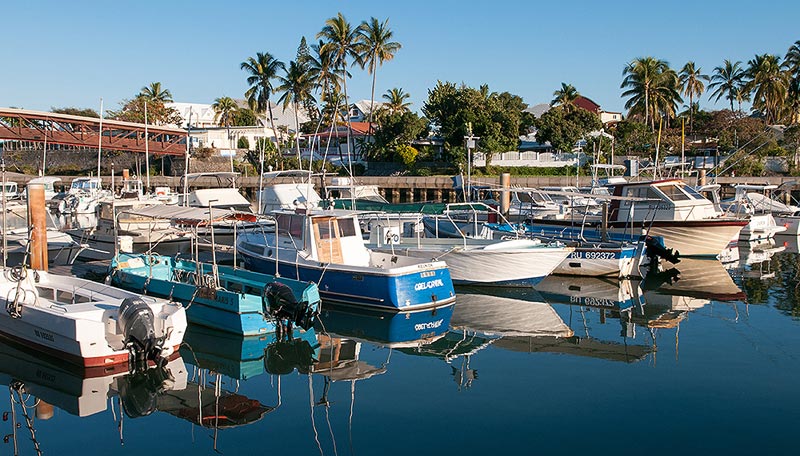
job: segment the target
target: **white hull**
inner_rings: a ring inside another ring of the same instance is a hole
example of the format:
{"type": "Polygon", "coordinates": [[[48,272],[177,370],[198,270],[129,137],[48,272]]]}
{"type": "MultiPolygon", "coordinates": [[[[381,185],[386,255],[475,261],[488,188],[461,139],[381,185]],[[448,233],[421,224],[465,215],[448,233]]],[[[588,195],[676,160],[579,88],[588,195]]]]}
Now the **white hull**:
{"type": "Polygon", "coordinates": [[[475,284],[499,286],[518,285],[532,285],[549,275],[574,249],[566,247],[557,247],[537,246],[528,248],[516,247],[518,241],[509,241],[487,245],[463,247],[463,240],[427,240],[427,243],[416,246],[403,244],[378,248],[379,251],[418,258],[443,260],[447,263],[453,282],[461,284],[475,284]]]}
{"type": "Polygon", "coordinates": [[[782,234],[780,235],[796,236],[800,235],[800,216],[774,216],[775,221],[778,226],[787,228],[782,232],[778,234],[782,234]]]}
{"type": "MultiPolygon", "coordinates": [[[[707,224],[702,221],[691,223],[676,222],[661,225],[657,222],[644,231],[651,236],[663,238],[665,246],[679,252],[681,256],[715,257],[727,247],[731,240],[736,237],[743,225],[729,224],[722,224],[709,220],[707,224]]],[[[622,233],[626,231],[620,228],[615,228],[611,231],[622,233]]],[[[630,229],[626,230],[630,234],[630,229]]]]}
{"type": "Polygon", "coordinates": [[[776,219],[770,214],[751,215],[748,224],[740,232],[738,236],[738,240],[743,241],[754,241],[770,239],[776,234],[785,232],[788,229],[781,224],[778,224],[776,219]]]}
{"type": "Polygon", "coordinates": [[[538,296],[535,301],[522,300],[506,297],[472,293],[463,293],[459,292],[451,321],[451,328],[478,332],[492,336],[569,337],[574,335],[573,331],[569,328],[551,306],[538,296]]]}
{"type": "Polygon", "coordinates": [[[578,248],[556,267],[552,274],[593,277],[601,277],[605,276],[623,278],[640,276],[636,267],[638,258],[641,254],[640,249],[636,249],[633,256],[625,257],[618,249],[608,248],[587,248],[578,248]]]}
{"type": "Polygon", "coordinates": [[[8,312],[0,312],[0,333],[5,337],[24,343],[37,350],[60,357],[70,362],[88,367],[110,365],[128,361],[128,351],[123,343],[123,334],[117,322],[117,311],[125,298],[140,297],[151,309],[155,317],[156,334],[167,334],[162,356],[169,357],[182,342],[186,327],[185,312],[181,306],[86,280],[30,271],[21,282],[9,281],[10,273],[7,269],[0,281],[0,302],[5,306],[12,302],[19,288],[22,292],[18,301],[21,305],[20,318],[12,318],[8,312]]]}

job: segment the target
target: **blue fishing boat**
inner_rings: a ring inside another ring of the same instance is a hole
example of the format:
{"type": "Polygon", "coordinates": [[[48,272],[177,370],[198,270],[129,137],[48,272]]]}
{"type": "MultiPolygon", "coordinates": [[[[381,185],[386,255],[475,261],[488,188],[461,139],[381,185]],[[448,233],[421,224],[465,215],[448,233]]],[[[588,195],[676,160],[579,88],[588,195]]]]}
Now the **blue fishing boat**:
{"type": "Polygon", "coordinates": [[[315,284],[223,266],[209,264],[157,255],[135,254],[120,254],[112,261],[110,279],[115,285],[147,294],[176,300],[186,305],[186,311],[189,322],[224,331],[247,336],[276,332],[283,324],[290,328],[293,324],[306,329],[311,328],[320,308],[319,290],[315,284]]]}
{"type": "Polygon", "coordinates": [[[303,281],[312,281],[318,284],[320,295],[328,302],[393,311],[408,311],[447,306],[455,301],[455,293],[449,269],[444,261],[433,261],[374,251],[367,248],[362,237],[357,212],[298,208],[296,211],[280,210],[272,212],[276,219],[276,230],[272,232],[259,231],[242,233],[238,238],[237,247],[247,269],[264,273],[273,273],[303,281]]]}
{"type": "Polygon", "coordinates": [[[372,344],[394,348],[417,346],[431,343],[444,335],[449,329],[455,306],[451,304],[434,310],[430,309],[412,312],[394,313],[348,307],[326,306],[319,318],[321,323],[329,334],[335,337],[342,337],[372,344]]]}

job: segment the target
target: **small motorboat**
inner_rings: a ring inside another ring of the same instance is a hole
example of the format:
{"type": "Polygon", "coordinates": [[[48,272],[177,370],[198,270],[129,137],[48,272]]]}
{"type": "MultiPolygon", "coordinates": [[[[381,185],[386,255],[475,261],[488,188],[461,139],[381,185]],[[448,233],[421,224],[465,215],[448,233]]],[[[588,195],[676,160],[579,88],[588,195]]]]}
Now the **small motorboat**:
{"type": "Polygon", "coordinates": [[[157,255],[137,254],[119,254],[111,263],[111,282],[117,286],[155,296],[177,300],[185,304],[189,321],[207,327],[245,336],[261,335],[274,332],[282,325],[288,327],[295,325],[307,330],[312,327],[320,308],[320,295],[316,284],[235,268],[157,255]]]}
{"type": "Polygon", "coordinates": [[[0,278],[0,302],[4,307],[4,312],[0,312],[0,336],[22,343],[31,348],[86,368],[116,365],[124,362],[134,366],[142,366],[149,362],[162,363],[174,353],[182,342],[187,325],[185,312],[182,306],[164,300],[147,297],[107,285],[70,276],[56,275],[19,266],[3,269],[0,278]]]}

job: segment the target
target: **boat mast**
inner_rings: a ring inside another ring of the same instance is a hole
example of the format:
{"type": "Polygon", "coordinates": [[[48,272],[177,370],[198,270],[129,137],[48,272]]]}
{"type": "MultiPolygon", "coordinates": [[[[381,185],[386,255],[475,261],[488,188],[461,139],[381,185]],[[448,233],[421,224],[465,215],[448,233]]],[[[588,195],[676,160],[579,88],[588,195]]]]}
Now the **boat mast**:
{"type": "Polygon", "coordinates": [[[6,171],[4,157],[0,161],[0,166],[2,174],[2,246],[3,250],[2,257],[2,264],[4,270],[7,265],[7,241],[6,237],[7,229],[6,196],[6,171]]]}
{"type": "Polygon", "coordinates": [[[147,103],[145,100],[144,105],[145,133],[145,157],[146,161],[145,166],[146,181],[147,191],[150,192],[150,186],[149,163],[149,143],[148,124],[148,120],[147,103]]]}
{"type": "Polygon", "coordinates": [[[186,207],[188,206],[188,177],[189,171],[190,151],[191,125],[192,111],[191,106],[189,112],[189,117],[187,125],[186,149],[185,158],[184,180],[183,199],[183,206],[186,207]]]}
{"type": "Polygon", "coordinates": [[[101,175],[101,158],[102,148],[103,126],[103,99],[101,96],[100,101],[100,113],[99,126],[98,145],[97,168],[97,176],[100,177],[101,175]]]}

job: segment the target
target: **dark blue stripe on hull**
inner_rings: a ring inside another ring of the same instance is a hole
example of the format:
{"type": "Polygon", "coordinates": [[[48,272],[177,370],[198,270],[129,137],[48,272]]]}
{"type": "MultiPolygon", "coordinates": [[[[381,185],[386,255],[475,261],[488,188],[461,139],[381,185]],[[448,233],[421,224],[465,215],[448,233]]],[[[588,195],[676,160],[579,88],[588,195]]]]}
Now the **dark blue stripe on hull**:
{"type": "MultiPolygon", "coordinates": [[[[387,275],[345,271],[298,265],[293,263],[278,262],[280,276],[317,283],[321,297],[325,300],[348,305],[361,306],[398,311],[440,306],[455,300],[455,294],[448,268],[409,273],[402,275],[387,275]]],[[[258,272],[269,273],[275,271],[275,260],[266,260],[242,253],[247,269],[258,272]]]]}

